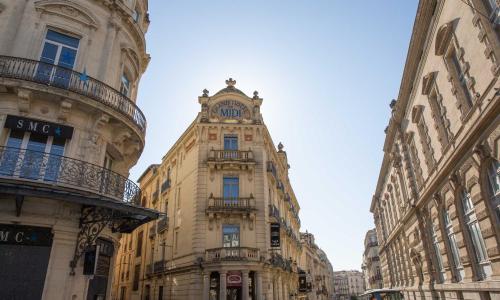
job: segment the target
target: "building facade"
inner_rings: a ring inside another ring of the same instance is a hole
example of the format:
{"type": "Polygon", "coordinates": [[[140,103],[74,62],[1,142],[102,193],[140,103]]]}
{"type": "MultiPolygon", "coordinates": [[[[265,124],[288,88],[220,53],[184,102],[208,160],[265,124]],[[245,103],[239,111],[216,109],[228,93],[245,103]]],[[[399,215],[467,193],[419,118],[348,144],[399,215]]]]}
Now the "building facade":
{"type": "Polygon", "coordinates": [[[366,232],[364,243],[365,251],[364,249],[363,258],[362,269],[364,276],[366,290],[374,289],[378,289],[383,288],[382,274],[381,271],[380,261],[376,231],[374,228],[366,232]]]}
{"type": "Polygon", "coordinates": [[[157,218],[159,213],[141,206],[141,192],[139,187],[127,178],[129,169],[136,163],[143,149],[146,125],[145,117],[135,103],[139,81],[149,61],[145,46],[144,35],[148,27],[147,0],[113,1],[0,0],[0,263],[1,299],[109,299],[113,267],[121,232],[130,232],[139,225],[157,218]]]}
{"type": "Polygon", "coordinates": [[[356,270],[344,270],[342,271],[334,271],[333,276],[334,288],[333,299],[338,300],[349,300],[353,297],[356,297],[364,293],[365,289],[364,281],[365,282],[363,273],[356,270]]]}
{"type": "Polygon", "coordinates": [[[371,207],[376,226],[382,268],[384,287],[401,290],[406,299],[500,299],[500,177],[500,115],[499,90],[500,56],[498,16],[499,12],[499,1],[472,0],[468,1],[447,1],[423,0],[419,3],[398,98],[391,103],[392,114],[386,132],[383,161],[371,207]]]}
{"type": "Polygon", "coordinates": [[[120,263],[113,289],[115,299],[272,299],[281,300],[298,298],[298,264],[301,252],[299,206],[289,180],[287,155],[281,144],[276,149],[262,118],[260,107],[263,101],[255,91],[251,98],[235,87],[236,81],[229,79],[225,88],[211,96],[206,89],[198,99],[201,109],[194,121],[162,159],[161,164],[150,166],[138,180],[144,192],[143,204],[165,213],[161,220],[142,226],[129,235],[123,237],[120,250],[120,263]]]}
{"type": "Polygon", "coordinates": [[[299,286],[300,295],[299,299],[316,300],[321,300],[332,299],[333,293],[333,268],[324,251],[319,248],[315,242],[313,233],[306,232],[300,234],[302,246],[302,248],[299,265],[299,278],[301,275],[306,279],[305,289],[299,286]]]}

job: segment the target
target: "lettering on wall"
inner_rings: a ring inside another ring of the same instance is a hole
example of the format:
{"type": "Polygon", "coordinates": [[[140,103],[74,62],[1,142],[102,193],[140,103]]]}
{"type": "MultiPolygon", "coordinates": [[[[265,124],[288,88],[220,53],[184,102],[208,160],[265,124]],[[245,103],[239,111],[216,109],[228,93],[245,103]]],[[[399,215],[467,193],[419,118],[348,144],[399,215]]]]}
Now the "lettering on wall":
{"type": "Polygon", "coordinates": [[[6,128],[19,130],[24,131],[32,132],[48,136],[54,136],[63,138],[67,139],[71,139],[73,134],[73,127],[63,125],[34,119],[27,118],[16,116],[8,115],[6,119],[4,127],[6,128]]]}
{"type": "Polygon", "coordinates": [[[36,246],[42,246],[51,247],[53,235],[50,228],[29,226],[20,225],[4,224],[0,224],[0,245],[7,245],[5,244],[13,245],[36,246]]]}
{"type": "Polygon", "coordinates": [[[219,102],[212,106],[211,112],[212,116],[216,116],[222,119],[234,119],[238,120],[243,119],[250,119],[250,111],[245,104],[235,100],[226,100],[219,102]]]}

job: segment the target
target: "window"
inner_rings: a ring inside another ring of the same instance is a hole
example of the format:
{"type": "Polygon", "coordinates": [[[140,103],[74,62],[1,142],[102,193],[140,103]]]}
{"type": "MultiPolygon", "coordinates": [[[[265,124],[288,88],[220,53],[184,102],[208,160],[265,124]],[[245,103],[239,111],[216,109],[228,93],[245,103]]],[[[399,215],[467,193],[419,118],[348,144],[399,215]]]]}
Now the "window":
{"type": "Polygon", "coordinates": [[[437,263],[437,266],[439,274],[439,278],[440,282],[443,282],[445,278],[445,271],[443,265],[440,248],[439,247],[439,243],[435,227],[432,223],[431,228],[432,241],[434,250],[437,263]]]}
{"type": "Polygon", "coordinates": [[[223,247],[226,248],[235,247],[239,247],[240,245],[240,229],[238,225],[223,225],[223,247]]]}
{"type": "Polygon", "coordinates": [[[68,36],[52,30],[48,30],[44,42],[39,64],[36,75],[37,80],[44,82],[50,83],[57,86],[64,87],[68,86],[72,70],[75,64],[79,43],[79,39],[74,37],[68,36]]]}
{"type": "Polygon", "coordinates": [[[448,242],[451,251],[455,276],[458,282],[462,280],[464,276],[464,271],[460,259],[459,252],[453,228],[448,212],[444,210],[444,221],[448,242]]]}
{"type": "Polygon", "coordinates": [[[105,169],[112,170],[113,163],[114,161],[111,155],[107,152],[106,152],[104,160],[104,165],[103,165],[105,169]]]}
{"type": "Polygon", "coordinates": [[[143,231],[140,231],[138,234],[137,238],[136,253],[136,257],[140,257],[142,253],[143,235],[143,231]]]}
{"type": "Polygon", "coordinates": [[[490,164],[487,171],[488,182],[490,194],[490,201],[497,218],[497,221],[500,222],[500,163],[494,159],[490,164]]]}
{"type": "Polygon", "coordinates": [[[234,135],[225,135],[224,138],[224,150],[238,150],[238,137],[234,135]]]}
{"type": "Polygon", "coordinates": [[[498,24],[500,16],[500,6],[497,0],[484,0],[484,3],[489,13],[490,21],[491,21],[496,24],[498,24]]]}
{"type": "Polygon", "coordinates": [[[225,204],[237,204],[239,195],[239,178],[237,177],[224,177],[223,180],[223,196],[225,204]]]}
{"type": "Polygon", "coordinates": [[[140,6],[136,5],[133,10],[132,15],[132,17],[135,22],[138,22],[141,14],[139,8],[139,7],[140,6]]]}
{"type": "Polygon", "coordinates": [[[140,271],[141,266],[140,264],[136,264],[134,270],[133,287],[132,286],[133,291],[137,291],[139,289],[140,271]]]}
{"type": "Polygon", "coordinates": [[[59,173],[63,154],[66,142],[66,139],[59,137],[42,135],[34,132],[26,132],[18,130],[11,130],[7,140],[6,147],[0,157],[0,174],[12,176],[16,176],[33,179],[42,179],[46,181],[56,181],[59,173]]]}
{"type": "Polygon", "coordinates": [[[163,286],[159,286],[158,299],[159,300],[163,300],[163,286]]]}
{"type": "Polygon", "coordinates": [[[130,81],[128,77],[124,72],[121,76],[120,89],[120,93],[125,96],[128,97],[130,97],[130,81]]]}
{"type": "Polygon", "coordinates": [[[464,218],[468,231],[469,236],[472,242],[474,252],[478,266],[478,276],[481,280],[487,277],[491,274],[491,267],[489,264],[485,245],[474,209],[474,206],[470,195],[467,191],[462,191],[460,195],[464,218]]]}
{"type": "Polygon", "coordinates": [[[177,231],[175,232],[174,243],[174,249],[176,253],[178,249],[178,245],[179,241],[178,242],[179,232],[177,231]]]}

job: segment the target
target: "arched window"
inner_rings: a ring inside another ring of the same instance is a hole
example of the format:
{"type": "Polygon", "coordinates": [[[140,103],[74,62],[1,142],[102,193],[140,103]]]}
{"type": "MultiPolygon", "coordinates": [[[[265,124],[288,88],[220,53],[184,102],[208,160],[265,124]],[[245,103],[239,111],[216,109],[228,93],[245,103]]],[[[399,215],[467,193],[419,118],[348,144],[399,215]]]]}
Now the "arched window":
{"type": "Polygon", "coordinates": [[[127,97],[130,97],[130,90],[131,92],[130,84],[131,86],[129,77],[124,71],[121,76],[120,87],[120,93],[127,97]]]}
{"type": "Polygon", "coordinates": [[[500,222],[500,163],[496,160],[492,160],[489,165],[487,171],[488,186],[489,190],[489,195],[491,206],[497,218],[496,222],[500,222]]]}
{"type": "Polygon", "coordinates": [[[485,279],[491,275],[491,266],[487,256],[486,247],[476,215],[470,193],[463,189],[460,193],[460,199],[464,221],[469,236],[471,240],[474,253],[476,261],[477,273],[478,279],[485,279]]]}

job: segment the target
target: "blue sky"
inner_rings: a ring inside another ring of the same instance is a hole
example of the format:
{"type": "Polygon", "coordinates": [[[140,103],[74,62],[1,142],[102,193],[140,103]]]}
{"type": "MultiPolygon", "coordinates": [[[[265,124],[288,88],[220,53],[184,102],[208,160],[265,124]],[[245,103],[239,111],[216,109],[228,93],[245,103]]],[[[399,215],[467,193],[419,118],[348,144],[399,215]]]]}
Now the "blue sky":
{"type": "Polygon", "coordinates": [[[149,164],[160,162],[162,157],[192,121],[200,109],[197,98],[205,87],[212,94],[226,86],[224,82],[229,76],[237,80],[236,86],[250,96],[255,89],[264,100],[261,111],[275,143],[283,142],[291,166],[290,179],[301,208],[302,231],[314,232],[318,244],[327,254],[335,269],[360,269],[364,235],[367,230],[373,227],[373,219],[369,208],[381,163],[384,132],[390,114],[389,101],[397,96],[417,5],[417,0],[357,1],[287,0],[245,1],[213,0],[209,1],[149,0],[149,10],[151,22],[146,39],[151,62],[140,84],[138,104],[145,114],[148,121],[146,147],[138,163],[131,171],[131,178],[135,180],[149,164]]]}

